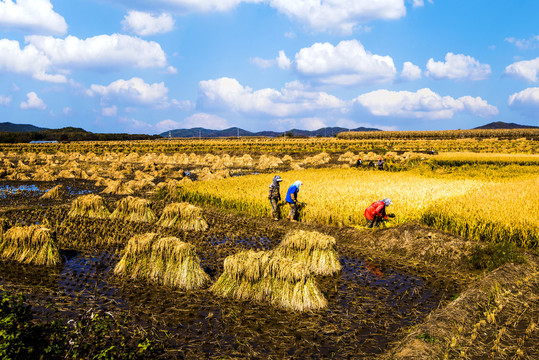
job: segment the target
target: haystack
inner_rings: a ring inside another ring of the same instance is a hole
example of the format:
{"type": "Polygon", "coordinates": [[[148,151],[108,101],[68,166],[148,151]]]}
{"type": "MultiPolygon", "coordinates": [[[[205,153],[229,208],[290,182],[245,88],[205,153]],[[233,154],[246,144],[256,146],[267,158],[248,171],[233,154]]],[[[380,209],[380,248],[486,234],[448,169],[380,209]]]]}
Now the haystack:
{"type": "Polygon", "coordinates": [[[166,206],[157,224],[164,227],[173,227],[185,230],[203,231],[207,229],[208,225],[202,214],[202,209],[188,203],[171,203],[166,206]]]}
{"type": "Polygon", "coordinates": [[[222,297],[228,297],[239,300],[248,300],[267,303],[280,307],[296,311],[303,311],[323,308],[327,306],[327,301],[318,288],[307,267],[303,264],[295,262],[272,251],[263,251],[257,252],[248,250],[226,257],[224,264],[224,272],[210,289],[215,294],[222,297]]]}
{"type": "Polygon", "coordinates": [[[282,256],[304,264],[307,266],[310,271],[318,275],[330,275],[341,270],[341,267],[336,250],[336,239],[330,236],[316,232],[298,230],[287,233],[281,242],[274,250],[282,256]]]}
{"type": "Polygon", "coordinates": [[[41,199],[58,199],[62,197],[62,196],[66,194],[66,190],[64,186],[61,184],[59,184],[46,192],[46,193],[41,196],[41,199]]]}
{"type": "Polygon", "coordinates": [[[37,170],[32,177],[32,180],[37,181],[54,181],[58,178],[57,177],[53,175],[51,171],[43,170],[37,170]]]}
{"type": "Polygon", "coordinates": [[[155,214],[152,210],[150,206],[151,202],[147,199],[137,198],[131,196],[127,196],[117,202],[116,208],[110,217],[118,219],[123,219],[128,221],[141,222],[154,222],[158,219],[155,214]]]}
{"type": "Polygon", "coordinates": [[[124,195],[128,195],[133,194],[134,191],[130,188],[125,183],[120,180],[112,180],[108,182],[107,186],[102,192],[102,193],[107,194],[124,195]]]}
{"type": "Polygon", "coordinates": [[[11,228],[5,232],[0,243],[0,255],[3,259],[15,261],[28,264],[52,266],[59,264],[61,260],[58,247],[51,231],[47,228],[36,225],[30,226],[16,226],[11,228]]]}
{"type": "Polygon", "coordinates": [[[209,282],[210,278],[204,271],[200,265],[200,261],[197,255],[195,246],[181,241],[174,237],[165,237],[161,238],[156,234],[150,233],[132,237],[123,252],[122,257],[115,268],[114,273],[119,276],[126,276],[132,279],[143,279],[149,282],[177,288],[184,290],[193,290],[201,288],[209,282]]]}
{"type": "Polygon", "coordinates": [[[107,218],[111,215],[105,204],[102,198],[99,195],[91,194],[79,196],[72,202],[70,212],[67,214],[70,216],[84,216],[92,218],[107,218]]]}

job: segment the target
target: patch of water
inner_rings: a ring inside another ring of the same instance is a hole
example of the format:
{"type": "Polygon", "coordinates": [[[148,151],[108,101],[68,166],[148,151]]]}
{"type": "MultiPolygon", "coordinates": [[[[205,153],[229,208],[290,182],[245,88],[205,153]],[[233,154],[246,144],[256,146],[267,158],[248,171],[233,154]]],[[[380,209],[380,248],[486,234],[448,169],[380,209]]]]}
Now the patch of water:
{"type": "Polygon", "coordinates": [[[20,193],[28,193],[34,196],[39,196],[43,195],[44,191],[39,189],[36,185],[30,184],[32,185],[20,185],[16,186],[10,185],[0,185],[0,198],[6,198],[11,195],[14,195],[20,193]]]}

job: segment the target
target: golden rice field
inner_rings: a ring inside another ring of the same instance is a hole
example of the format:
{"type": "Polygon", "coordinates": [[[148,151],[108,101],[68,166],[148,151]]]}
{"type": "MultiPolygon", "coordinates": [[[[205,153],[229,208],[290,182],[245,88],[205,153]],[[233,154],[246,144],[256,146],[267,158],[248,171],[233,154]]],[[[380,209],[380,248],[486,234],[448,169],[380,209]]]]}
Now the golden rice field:
{"type": "MultiPolygon", "coordinates": [[[[464,179],[460,177],[426,177],[414,172],[397,172],[363,171],[352,169],[312,169],[282,173],[281,193],[283,198],[289,186],[298,179],[304,182],[300,189],[299,200],[307,204],[301,215],[302,221],[316,223],[352,226],[364,225],[364,209],[374,201],[389,197],[394,203],[387,209],[396,215],[391,223],[397,224],[421,220],[427,224],[474,239],[499,242],[509,239],[518,245],[535,248],[539,231],[539,205],[537,193],[539,186],[539,175],[520,177],[515,173],[515,179],[493,181],[485,177],[464,179]]],[[[179,189],[180,199],[201,203],[205,203],[241,211],[256,216],[268,216],[272,210],[266,196],[273,174],[262,174],[187,184],[179,189]]],[[[288,213],[288,204],[280,208],[282,217],[288,213]]]]}

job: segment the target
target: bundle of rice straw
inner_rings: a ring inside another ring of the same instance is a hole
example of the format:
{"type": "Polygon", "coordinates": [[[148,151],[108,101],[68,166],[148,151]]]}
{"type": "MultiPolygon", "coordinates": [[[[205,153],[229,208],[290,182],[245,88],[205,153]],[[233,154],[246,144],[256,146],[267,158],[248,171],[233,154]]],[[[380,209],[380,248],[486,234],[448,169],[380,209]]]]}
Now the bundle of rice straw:
{"type": "Polygon", "coordinates": [[[128,277],[132,279],[144,279],[149,282],[186,290],[193,290],[202,288],[210,281],[210,277],[204,271],[200,265],[200,261],[194,245],[183,242],[174,237],[161,237],[153,233],[132,236],[123,253],[122,257],[116,266],[114,271],[115,275],[128,277]]]}
{"type": "Polygon", "coordinates": [[[134,191],[130,188],[123,182],[120,180],[112,180],[108,182],[107,186],[102,192],[102,193],[107,194],[124,195],[128,195],[133,194],[134,191]]]}
{"type": "Polygon", "coordinates": [[[59,184],[46,192],[46,193],[41,196],[41,199],[57,199],[62,197],[66,193],[65,188],[62,184],[59,184]]]}
{"type": "Polygon", "coordinates": [[[28,264],[52,266],[59,264],[61,261],[59,250],[51,232],[48,228],[42,227],[38,225],[30,226],[16,226],[11,228],[5,232],[0,243],[0,255],[3,259],[15,261],[28,264]]]}
{"type": "Polygon", "coordinates": [[[228,297],[240,300],[248,300],[269,303],[275,306],[296,311],[303,311],[323,308],[327,306],[327,301],[318,288],[307,267],[303,264],[295,262],[272,251],[258,251],[248,250],[226,257],[224,264],[224,272],[210,289],[215,294],[222,297],[228,297]]]}
{"type": "Polygon", "coordinates": [[[300,230],[296,230],[286,234],[284,238],[281,242],[275,249],[280,255],[304,264],[314,273],[318,275],[330,275],[341,270],[341,267],[336,250],[336,242],[334,237],[316,232],[300,230]]]}
{"type": "Polygon", "coordinates": [[[117,202],[116,208],[110,217],[115,218],[123,219],[128,221],[141,222],[154,222],[158,219],[150,207],[151,202],[147,199],[137,198],[131,196],[127,196],[117,202]]]}
{"type": "Polygon", "coordinates": [[[92,218],[107,218],[111,215],[108,209],[107,209],[103,200],[99,195],[91,194],[79,196],[72,202],[70,211],[67,216],[84,216],[92,218]]]}
{"type": "Polygon", "coordinates": [[[35,181],[54,181],[58,178],[57,177],[53,175],[51,171],[43,170],[40,169],[33,174],[32,179],[35,181]]]}
{"type": "Polygon", "coordinates": [[[183,230],[205,231],[208,227],[208,225],[202,215],[202,209],[191,204],[182,202],[183,203],[173,203],[169,204],[165,207],[161,216],[157,224],[164,227],[174,227],[183,230]]]}

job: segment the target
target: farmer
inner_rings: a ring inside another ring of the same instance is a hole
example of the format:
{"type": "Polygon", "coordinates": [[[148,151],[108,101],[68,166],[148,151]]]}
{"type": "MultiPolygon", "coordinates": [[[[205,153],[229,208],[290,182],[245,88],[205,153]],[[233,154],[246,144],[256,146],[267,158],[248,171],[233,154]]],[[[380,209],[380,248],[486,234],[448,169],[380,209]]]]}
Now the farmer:
{"type": "Polygon", "coordinates": [[[384,162],[384,161],[381,157],[378,161],[377,166],[378,164],[378,169],[381,170],[383,170],[384,162]]]}
{"type": "Polygon", "coordinates": [[[288,218],[290,221],[297,222],[296,217],[297,209],[298,203],[297,205],[297,200],[299,189],[303,182],[299,181],[295,181],[289,188],[285,199],[289,204],[291,209],[288,218]]]}
{"type": "Polygon", "coordinates": [[[278,208],[279,204],[278,204],[281,199],[280,190],[280,182],[282,182],[282,178],[278,175],[277,175],[275,176],[274,176],[273,180],[269,187],[269,191],[268,198],[270,202],[272,209],[272,216],[275,221],[279,221],[278,214],[278,208]]]}
{"type": "Polygon", "coordinates": [[[356,167],[358,167],[358,168],[362,166],[362,162],[361,158],[358,158],[356,162],[356,167]]]}
{"type": "Polygon", "coordinates": [[[366,220],[366,227],[369,228],[376,227],[385,220],[389,220],[385,210],[386,207],[392,204],[391,199],[386,198],[384,199],[373,203],[368,207],[367,207],[364,213],[366,220]]]}

